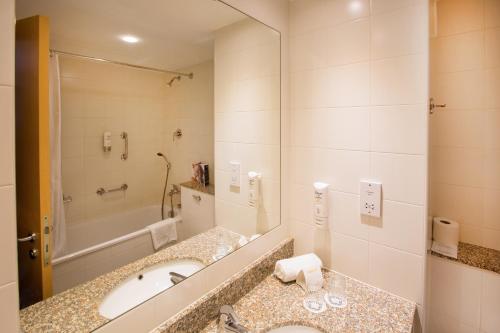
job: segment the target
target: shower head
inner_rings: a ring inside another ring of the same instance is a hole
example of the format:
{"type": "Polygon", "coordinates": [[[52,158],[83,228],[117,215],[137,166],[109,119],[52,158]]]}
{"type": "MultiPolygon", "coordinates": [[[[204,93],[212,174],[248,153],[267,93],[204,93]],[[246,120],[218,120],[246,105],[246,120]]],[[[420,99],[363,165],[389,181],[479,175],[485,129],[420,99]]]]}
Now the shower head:
{"type": "Polygon", "coordinates": [[[157,152],[157,156],[162,157],[165,161],[167,165],[167,168],[170,168],[171,166],[171,164],[163,153],[159,152],[157,152]]]}
{"type": "Polygon", "coordinates": [[[181,76],[179,75],[175,76],[166,84],[170,87],[172,87],[174,81],[178,80],[179,81],[181,80],[181,76]]]}

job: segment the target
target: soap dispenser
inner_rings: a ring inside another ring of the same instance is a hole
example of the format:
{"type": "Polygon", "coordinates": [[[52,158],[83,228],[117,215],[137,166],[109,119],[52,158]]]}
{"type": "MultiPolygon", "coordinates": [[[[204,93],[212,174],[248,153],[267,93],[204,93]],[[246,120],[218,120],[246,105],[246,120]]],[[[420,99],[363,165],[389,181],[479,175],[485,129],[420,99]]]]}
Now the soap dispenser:
{"type": "Polygon", "coordinates": [[[322,227],[327,227],[328,217],[328,190],[329,184],[322,182],[313,182],[314,191],[313,220],[316,225],[322,227]]]}

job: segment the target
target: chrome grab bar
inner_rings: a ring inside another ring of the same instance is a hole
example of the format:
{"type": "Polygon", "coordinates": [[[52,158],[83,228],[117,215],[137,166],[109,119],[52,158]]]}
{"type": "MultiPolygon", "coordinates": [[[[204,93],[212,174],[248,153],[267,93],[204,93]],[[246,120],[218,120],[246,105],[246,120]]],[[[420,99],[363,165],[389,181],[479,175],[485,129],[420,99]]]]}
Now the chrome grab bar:
{"type": "Polygon", "coordinates": [[[120,136],[124,141],[124,153],[121,154],[121,159],[123,160],[127,160],[128,158],[128,133],[126,132],[122,132],[120,136]]]}
{"type": "Polygon", "coordinates": [[[101,196],[107,193],[115,192],[120,191],[125,191],[128,189],[128,185],[125,183],[120,186],[120,187],[107,190],[101,187],[96,190],[96,194],[100,195],[101,196]]]}
{"type": "Polygon", "coordinates": [[[18,238],[17,241],[21,243],[22,242],[32,242],[36,240],[37,238],[37,237],[36,233],[32,233],[28,236],[23,238],[18,238]]]}

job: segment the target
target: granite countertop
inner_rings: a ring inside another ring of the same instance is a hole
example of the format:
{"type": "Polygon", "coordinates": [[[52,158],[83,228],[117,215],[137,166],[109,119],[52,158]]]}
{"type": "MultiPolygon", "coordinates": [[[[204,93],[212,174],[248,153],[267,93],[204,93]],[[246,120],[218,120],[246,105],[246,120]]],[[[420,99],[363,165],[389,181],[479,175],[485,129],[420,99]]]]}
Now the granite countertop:
{"type": "Polygon", "coordinates": [[[494,272],[500,274],[500,251],[476,245],[465,243],[460,242],[458,248],[458,254],[457,259],[452,258],[439,254],[435,252],[431,251],[432,255],[450,260],[474,267],[494,272]]]}
{"type": "Polygon", "coordinates": [[[103,275],[97,278],[53,296],[43,301],[28,307],[20,311],[20,321],[22,330],[27,333],[36,331],[64,333],[62,332],[89,332],[111,321],[98,313],[98,306],[106,295],[115,287],[132,275],[153,265],[177,259],[196,259],[207,265],[215,261],[212,257],[215,252],[217,232],[220,230],[227,233],[235,246],[241,235],[220,227],[216,227],[200,234],[183,241],[103,275]]]}
{"type": "MultiPolygon", "coordinates": [[[[391,332],[410,333],[412,329],[416,304],[386,292],[353,279],[346,278],[346,289],[348,297],[348,305],[344,308],[334,308],[328,307],[325,312],[318,314],[309,313],[303,306],[304,291],[295,283],[282,283],[271,274],[233,306],[243,324],[253,332],[265,332],[270,329],[286,325],[303,325],[313,327],[324,332],[391,332]]],[[[217,333],[217,324],[213,321],[201,332],[208,333],[217,333]]],[[[331,272],[325,272],[325,277],[339,273],[331,272]]]]}
{"type": "Polygon", "coordinates": [[[180,186],[186,187],[203,193],[214,195],[215,193],[215,188],[213,184],[209,184],[208,186],[205,186],[192,180],[186,182],[180,183],[180,186]]]}

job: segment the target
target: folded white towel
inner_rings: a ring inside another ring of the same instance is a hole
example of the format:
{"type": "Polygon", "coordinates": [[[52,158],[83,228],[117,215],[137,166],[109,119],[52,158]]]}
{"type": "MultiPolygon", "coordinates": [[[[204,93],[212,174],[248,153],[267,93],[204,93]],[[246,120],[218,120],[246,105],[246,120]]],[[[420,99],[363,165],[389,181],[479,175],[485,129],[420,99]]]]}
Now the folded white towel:
{"type": "Polygon", "coordinates": [[[296,280],[297,276],[301,270],[308,268],[316,267],[321,268],[322,266],[322,261],[318,256],[313,253],[303,255],[277,261],[275,267],[274,275],[284,282],[288,282],[296,280]]]}
{"type": "Polygon", "coordinates": [[[151,234],[153,245],[155,250],[157,250],[166,244],[173,241],[177,240],[177,235],[176,224],[179,220],[175,218],[169,218],[147,226],[151,234]]]}

